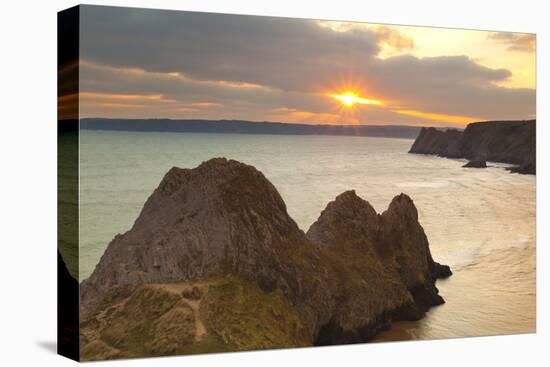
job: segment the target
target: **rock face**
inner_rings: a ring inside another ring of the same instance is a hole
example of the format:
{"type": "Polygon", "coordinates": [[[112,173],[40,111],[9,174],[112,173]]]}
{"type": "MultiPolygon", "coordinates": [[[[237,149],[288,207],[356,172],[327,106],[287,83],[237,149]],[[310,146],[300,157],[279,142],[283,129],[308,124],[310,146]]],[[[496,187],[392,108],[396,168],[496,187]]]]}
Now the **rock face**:
{"type": "Polygon", "coordinates": [[[380,294],[384,293],[383,289],[389,289],[390,285],[381,283],[382,278],[394,284],[399,284],[399,291],[411,296],[413,302],[397,312],[407,312],[396,316],[398,318],[415,319],[420,318],[429,307],[443,303],[443,299],[439,295],[434,283],[437,278],[451,276],[450,269],[433,261],[425,233],[418,221],[418,214],[413,202],[406,194],[400,194],[394,198],[385,212],[378,216],[370,204],[356,195],[355,191],[348,191],[338,196],[322,213],[320,217],[310,228],[307,235],[312,241],[332,249],[336,256],[346,256],[350,264],[366,266],[360,271],[362,279],[368,282],[372,288],[379,288],[380,294]]]}
{"type": "Polygon", "coordinates": [[[435,155],[452,158],[460,158],[461,156],[460,148],[463,134],[462,131],[453,129],[439,130],[433,127],[423,127],[411,148],[409,152],[411,153],[435,155]]]}
{"type": "Polygon", "coordinates": [[[536,174],[536,120],[526,121],[501,121],[479,122],[468,124],[463,132],[456,130],[438,130],[434,128],[422,128],[419,135],[408,152],[422,154],[431,154],[451,158],[465,158],[471,160],[485,160],[513,164],[518,166],[510,171],[531,174],[536,174]]]}
{"type": "Polygon", "coordinates": [[[110,289],[125,293],[138,284],[172,282],[226,273],[231,273],[255,279],[265,289],[290,289],[296,278],[293,269],[286,269],[281,262],[284,257],[282,252],[307,242],[305,236],[288,214],[284,202],[272,184],[258,171],[247,165],[223,159],[213,159],[192,170],[173,168],[166,174],[159,186],[147,201],[140,215],[131,230],[114,238],[91,277],[82,283],[81,297],[84,307],[96,306],[110,289]],[[282,278],[273,269],[285,269],[291,273],[282,278]]]}
{"type": "Polygon", "coordinates": [[[450,269],[433,261],[413,200],[403,194],[397,196],[383,214],[377,214],[370,204],[351,191],[344,192],[328,205],[305,235],[288,214],[285,204],[274,186],[255,167],[217,157],[204,163],[194,169],[172,168],[148,200],[131,230],[113,239],[91,276],[81,283],[81,301],[83,353],[87,359],[126,357],[155,354],[168,354],[348,343],[367,341],[395,320],[420,318],[429,307],[443,303],[435,285],[436,278],[450,276],[450,269]],[[136,333],[147,336],[140,344],[133,340],[136,333]]]}
{"type": "Polygon", "coordinates": [[[470,161],[461,167],[468,168],[486,168],[487,166],[487,165],[485,160],[472,160],[470,161]]]}

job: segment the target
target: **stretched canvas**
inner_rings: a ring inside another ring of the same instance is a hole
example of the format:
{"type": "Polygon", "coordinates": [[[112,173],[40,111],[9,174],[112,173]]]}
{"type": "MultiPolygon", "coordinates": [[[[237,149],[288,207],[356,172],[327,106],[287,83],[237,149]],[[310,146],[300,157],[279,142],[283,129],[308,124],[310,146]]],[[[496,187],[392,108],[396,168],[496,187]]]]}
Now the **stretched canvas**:
{"type": "Polygon", "coordinates": [[[58,350],[61,355],[81,361],[446,338],[535,332],[536,181],[535,34],[335,21],[81,5],[58,14],[58,350]]]}

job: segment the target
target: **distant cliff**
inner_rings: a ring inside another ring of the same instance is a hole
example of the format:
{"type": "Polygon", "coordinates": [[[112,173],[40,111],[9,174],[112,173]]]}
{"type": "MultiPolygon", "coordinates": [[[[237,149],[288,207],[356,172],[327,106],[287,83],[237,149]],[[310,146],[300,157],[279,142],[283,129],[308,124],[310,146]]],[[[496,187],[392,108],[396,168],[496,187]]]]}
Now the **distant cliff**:
{"type": "Polygon", "coordinates": [[[536,174],[536,120],[526,121],[497,121],[470,123],[464,131],[448,129],[440,130],[433,128],[422,128],[419,135],[408,152],[420,154],[431,154],[451,158],[464,158],[475,161],[492,161],[517,165],[510,171],[521,173],[536,174]]]}
{"type": "Polygon", "coordinates": [[[265,122],[258,122],[238,120],[183,120],[161,119],[114,119],[86,118],[80,120],[80,128],[88,130],[107,130],[153,132],[221,133],[248,134],[303,135],[332,135],[381,137],[415,139],[421,128],[414,126],[388,125],[320,125],[297,123],[265,122]]]}
{"type": "Polygon", "coordinates": [[[383,214],[377,214],[371,205],[351,191],[344,192],[328,205],[306,235],[287,213],[286,205],[274,186],[254,167],[235,161],[216,157],[193,169],[171,168],[145,204],[141,213],[129,231],[113,239],[91,276],[81,283],[81,325],[82,359],[87,360],[155,355],[243,350],[363,342],[387,328],[393,320],[417,320],[431,307],[444,302],[435,285],[435,279],[451,275],[450,269],[434,261],[414,203],[406,194],[397,195],[383,214]]]}

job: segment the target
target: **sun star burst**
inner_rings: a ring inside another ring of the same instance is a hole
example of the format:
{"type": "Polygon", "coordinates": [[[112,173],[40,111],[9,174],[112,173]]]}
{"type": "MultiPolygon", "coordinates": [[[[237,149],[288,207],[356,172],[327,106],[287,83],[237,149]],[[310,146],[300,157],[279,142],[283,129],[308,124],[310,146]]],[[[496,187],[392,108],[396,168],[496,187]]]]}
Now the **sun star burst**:
{"type": "Polygon", "coordinates": [[[350,91],[348,91],[338,94],[329,94],[329,96],[336,99],[341,102],[344,106],[348,107],[352,107],[358,104],[367,105],[380,105],[383,103],[379,100],[363,98],[354,92],[350,91]]]}

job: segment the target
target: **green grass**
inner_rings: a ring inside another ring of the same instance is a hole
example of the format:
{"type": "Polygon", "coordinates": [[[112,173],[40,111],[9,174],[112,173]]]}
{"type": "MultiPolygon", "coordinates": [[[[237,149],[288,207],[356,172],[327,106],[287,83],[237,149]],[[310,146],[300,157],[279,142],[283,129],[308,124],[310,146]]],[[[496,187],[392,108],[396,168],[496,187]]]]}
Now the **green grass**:
{"type": "Polygon", "coordinates": [[[94,318],[81,324],[82,329],[99,331],[100,338],[85,343],[82,347],[82,359],[87,360],[185,354],[214,353],[247,350],[306,346],[311,345],[311,341],[297,313],[280,291],[266,292],[262,290],[254,283],[232,276],[228,276],[187,284],[191,286],[199,286],[203,291],[197,320],[190,303],[179,294],[153,285],[146,285],[139,288],[129,297],[125,305],[119,310],[105,314],[104,327],[94,318]],[[197,321],[202,321],[207,333],[199,337],[195,334],[197,321]]]}
{"type": "Polygon", "coordinates": [[[234,346],[236,350],[246,350],[305,346],[311,344],[308,335],[296,312],[281,293],[277,291],[269,293],[263,291],[253,283],[230,276],[226,282],[210,286],[205,302],[201,309],[201,316],[209,332],[216,335],[227,345],[234,346]]]}

